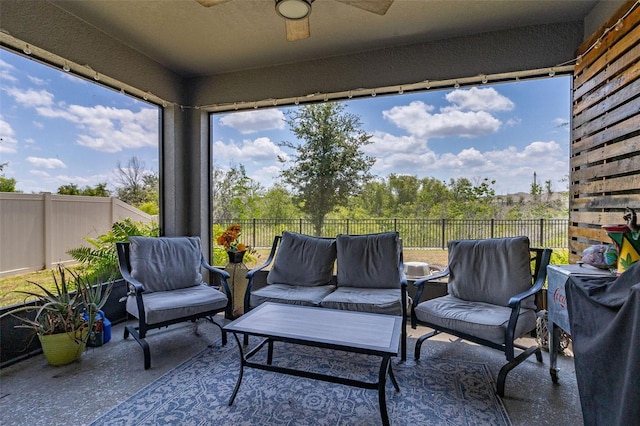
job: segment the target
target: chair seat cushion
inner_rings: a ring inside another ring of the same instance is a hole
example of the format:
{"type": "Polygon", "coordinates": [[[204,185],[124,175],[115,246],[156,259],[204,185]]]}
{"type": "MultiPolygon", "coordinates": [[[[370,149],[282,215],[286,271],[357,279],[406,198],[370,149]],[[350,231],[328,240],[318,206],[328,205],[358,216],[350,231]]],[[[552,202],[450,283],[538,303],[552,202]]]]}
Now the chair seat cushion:
{"type": "MultiPolygon", "coordinates": [[[[471,302],[459,299],[449,295],[421,302],[414,310],[416,316],[420,322],[446,328],[470,335],[499,344],[504,344],[506,340],[505,335],[511,313],[511,308],[480,302],[471,302]]],[[[536,328],[536,318],[535,311],[530,309],[521,309],[516,328],[515,337],[519,337],[536,328]]]]}
{"type": "Polygon", "coordinates": [[[283,284],[272,284],[251,292],[250,303],[252,308],[266,302],[284,303],[288,304],[312,306],[319,306],[322,300],[335,289],[335,285],[313,286],[298,286],[283,284]]]}
{"type": "Polygon", "coordinates": [[[321,306],[327,308],[346,310],[395,315],[402,315],[401,292],[397,289],[362,288],[352,287],[338,287],[335,291],[325,297],[322,301],[321,306]]]}
{"type": "MultiPolygon", "coordinates": [[[[228,300],[225,294],[205,284],[168,291],[154,292],[142,295],[145,312],[145,322],[149,325],[191,316],[213,311],[221,311],[225,309],[228,300]]],[[[139,319],[139,315],[135,296],[128,296],[126,304],[127,312],[139,319]]]]}

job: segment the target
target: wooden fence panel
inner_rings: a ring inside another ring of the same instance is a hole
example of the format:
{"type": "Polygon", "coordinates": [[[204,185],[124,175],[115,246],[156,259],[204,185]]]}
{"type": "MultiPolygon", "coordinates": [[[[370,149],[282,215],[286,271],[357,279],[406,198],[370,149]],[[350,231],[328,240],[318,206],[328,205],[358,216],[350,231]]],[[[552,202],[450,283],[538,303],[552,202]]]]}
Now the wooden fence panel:
{"type": "Polygon", "coordinates": [[[608,22],[580,47],[578,54],[583,60],[576,65],[574,77],[570,186],[569,243],[570,261],[579,260],[584,249],[593,244],[611,242],[601,225],[624,223],[622,218],[625,207],[631,207],[640,210],[640,21],[640,8],[635,1],[627,1],[608,22]]]}

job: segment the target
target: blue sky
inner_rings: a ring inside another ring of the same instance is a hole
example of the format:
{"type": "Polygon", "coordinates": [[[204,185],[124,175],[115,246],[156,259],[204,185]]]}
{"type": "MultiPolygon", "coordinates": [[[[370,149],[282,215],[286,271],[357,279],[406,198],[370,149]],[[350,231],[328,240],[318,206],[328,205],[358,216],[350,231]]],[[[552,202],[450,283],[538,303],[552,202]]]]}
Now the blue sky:
{"type": "MultiPolygon", "coordinates": [[[[371,134],[373,142],[364,151],[378,159],[371,172],[381,177],[394,173],[436,178],[447,182],[452,178],[466,177],[476,182],[485,177],[497,180],[494,186],[498,194],[528,192],[536,171],[539,184],[550,179],[554,191],[566,190],[569,158],[570,77],[556,77],[536,80],[390,96],[381,96],[347,101],[347,111],[360,116],[364,130],[371,134]]],[[[26,193],[46,191],[55,193],[60,185],[74,183],[81,187],[107,182],[109,189],[115,189],[117,163],[125,164],[133,156],[140,158],[148,169],[158,171],[158,136],[159,108],[1,49],[0,51],[0,162],[10,162],[3,172],[6,177],[17,179],[17,189],[26,193]]],[[[288,107],[211,115],[214,166],[225,169],[233,165],[244,165],[249,175],[266,188],[276,181],[283,166],[276,160],[278,155],[291,159],[291,153],[277,146],[280,141],[296,141],[284,122],[288,107]]]]}

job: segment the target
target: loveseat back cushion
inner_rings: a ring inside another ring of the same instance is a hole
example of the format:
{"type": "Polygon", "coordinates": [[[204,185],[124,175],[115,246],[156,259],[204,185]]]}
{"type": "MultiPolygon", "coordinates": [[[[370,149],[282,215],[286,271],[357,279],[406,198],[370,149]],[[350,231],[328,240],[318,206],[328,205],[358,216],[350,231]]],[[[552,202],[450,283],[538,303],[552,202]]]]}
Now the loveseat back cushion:
{"type": "MultiPolygon", "coordinates": [[[[481,240],[455,240],[448,243],[449,268],[450,272],[448,286],[449,294],[459,299],[468,301],[483,302],[507,307],[511,297],[527,290],[532,286],[532,276],[530,262],[529,238],[523,237],[487,239],[481,240]]],[[[531,297],[522,301],[522,308],[535,309],[534,299],[531,297]]]]}
{"type": "Polygon", "coordinates": [[[336,255],[336,244],[334,239],[316,237],[284,231],[278,249],[274,263],[267,277],[267,284],[285,284],[295,286],[318,286],[327,285],[331,283],[336,255]]]}
{"type": "Polygon", "coordinates": [[[337,261],[338,265],[337,282],[338,287],[383,288],[401,288],[401,280],[400,263],[401,247],[398,232],[388,232],[386,233],[359,235],[338,235],[336,239],[337,249],[337,261]]]}
{"type": "Polygon", "coordinates": [[[195,286],[203,282],[202,275],[200,271],[201,255],[200,241],[198,237],[136,237],[129,237],[130,247],[130,261],[132,277],[141,282],[144,286],[146,293],[173,290],[195,286]]]}

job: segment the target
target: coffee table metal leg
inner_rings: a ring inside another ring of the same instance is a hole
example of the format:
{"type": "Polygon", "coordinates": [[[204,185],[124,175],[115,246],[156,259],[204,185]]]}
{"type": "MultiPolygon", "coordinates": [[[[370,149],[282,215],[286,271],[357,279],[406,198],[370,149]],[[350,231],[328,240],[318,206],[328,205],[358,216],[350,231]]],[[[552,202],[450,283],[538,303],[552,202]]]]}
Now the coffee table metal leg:
{"type": "MultiPolygon", "coordinates": [[[[378,384],[378,391],[379,403],[383,426],[387,426],[390,424],[389,421],[386,404],[386,397],[385,393],[386,377],[389,370],[390,360],[390,356],[385,356],[382,360],[379,373],[378,384]]],[[[395,382],[395,378],[391,380],[395,382]]]]}
{"type": "Polygon", "coordinates": [[[243,377],[243,372],[246,361],[240,341],[236,333],[233,333],[235,339],[240,353],[240,369],[238,379],[228,404],[230,406],[232,405],[237,394],[243,377]]]}
{"type": "Polygon", "coordinates": [[[389,375],[396,391],[396,392],[400,392],[400,389],[396,379],[394,375],[392,367],[392,363],[389,363],[389,375]]]}

